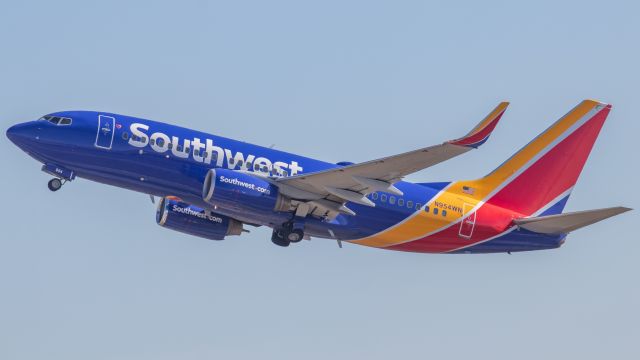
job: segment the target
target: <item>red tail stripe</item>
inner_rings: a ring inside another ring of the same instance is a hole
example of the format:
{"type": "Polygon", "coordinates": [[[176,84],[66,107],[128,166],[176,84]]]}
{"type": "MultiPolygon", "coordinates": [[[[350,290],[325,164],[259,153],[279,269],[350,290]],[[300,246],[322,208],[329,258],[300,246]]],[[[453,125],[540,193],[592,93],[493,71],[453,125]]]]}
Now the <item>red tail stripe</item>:
{"type": "Polygon", "coordinates": [[[598,113],[590,120],[546,154],[488,201],[492,204],[511,210],[520,214],[530,215],[568,189],[575,185],[610,109],[604,109],[598,113]]]}

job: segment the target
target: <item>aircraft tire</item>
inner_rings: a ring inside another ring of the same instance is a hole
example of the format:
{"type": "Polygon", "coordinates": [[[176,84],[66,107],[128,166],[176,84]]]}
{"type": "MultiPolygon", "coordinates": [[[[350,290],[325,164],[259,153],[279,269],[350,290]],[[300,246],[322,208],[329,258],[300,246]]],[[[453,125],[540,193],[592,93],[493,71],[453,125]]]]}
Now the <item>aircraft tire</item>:
{"type": "Polygon", "coordinates": [[[290,245],[290,241],[285,237],[281,235],[280,231],[274,230],[272,234],[271,241],[276,245],[283,247],[287,247],[290,245]]]}
{"type": "Polygon", "coordinates": [[[62,182],[61,180],[57,178],[54,178],[50,180],[47,185],[48,185],[49,190],[54,192],[59,190],[62,186],[62,182]]]}
{"type": "Polygon", "coordinates": [[[293,229],[286,236],[288,241],[292,243],[297,243],[301,241],[303,239],[304,235],[303,231],[299,229],[293,229]]]}

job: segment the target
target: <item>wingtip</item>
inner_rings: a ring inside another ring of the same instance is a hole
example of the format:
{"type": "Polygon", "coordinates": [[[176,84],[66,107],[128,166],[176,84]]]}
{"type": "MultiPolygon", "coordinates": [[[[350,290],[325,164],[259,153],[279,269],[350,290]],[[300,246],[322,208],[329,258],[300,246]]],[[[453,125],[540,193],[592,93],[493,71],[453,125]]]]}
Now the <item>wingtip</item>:
{"type": "Polygon", "coordinates": [[[510,103],[506,101],[503,101],[496,106],[488,115],[465,136],[455,140],[449,141],[450,144],[476,148],[486,142],[500,120],[510,103]]]}

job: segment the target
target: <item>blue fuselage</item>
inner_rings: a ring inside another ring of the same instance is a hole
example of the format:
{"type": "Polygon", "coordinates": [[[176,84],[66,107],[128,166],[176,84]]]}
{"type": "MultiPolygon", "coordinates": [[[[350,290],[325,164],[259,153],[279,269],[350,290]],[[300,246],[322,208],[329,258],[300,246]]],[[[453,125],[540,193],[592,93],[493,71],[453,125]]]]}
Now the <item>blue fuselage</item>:
{"type": "MultiPolygon", "coordinates": [[[[40,162],[73,170],[76,176],[99,182],[157,196],[176,196],[191,204],[205,208],[211,206],[202,200],[202,188],[206,172],[213,167],[262,173],[267,165],[270,175],[283,176],[308,173],[340,166],[289,153],[163,123],[115,114],[80,111],[54,113],[50,115],[72,118],[72,124],[65,126],[56,125],[43,120],[16,125],[13,130],[17,135],[11,137],[25,151],[40,162]],[[113,127],[104,136],[99,127],[109,123],[108,118],[115,119],[113,127]],[[194,156],[194,139],[202,144],[199,153],[194,156]],[[160,147],[156,141],[164,135],[170,140],[171,145],[165,140],[160,147]],[[154,145],[150,144],[153,134],[161,134],[154,139],[154,145]],[[98,116],[106,118],[107,122],[99,123],[98,116]],[[253,159],[251,168],[246,167],[249,159],[253,159]],[[137,131],[144,135],[135,138],[137,131]]],[[[401,182],[395,185],[404,193],[403,205],[376,202],[375,208],[354,204],[348,204],[359,216],[341,215],[331,222],[309,219],[305,222],[308,235],[319,237],[331,237],[327,229],[332,229],[335,237],[345,240],[363,237],[382,230],[400,221],[416,211],[416,204],[422,204],[436,194],[447,183],[435,183],[430,186],[401,182]]],[[[256,212],[236,211],[219,208],[215,211],[248,223],[270,226],[288,221],[292,214],[277,212],[256,212]]]]}
{"type": "MultiPolygon", "coordinates": [[[[53,113],[49,116],[73,119],[69,125],[43,120],[33,121],[13,126],[6,132],[10,139],[31,156],[44,164],[69,170],[79,177],[156,196],[176,196],[186,202],[202,208],[211,208],[202,198],[203,182],[208,171],[214,167],[251,172],[272,176],[288,176],[314,172],[342,166],[289,153],[163,123],[110,113],[82,111],[53,113]]],[[[390,202],[383,194],[370,196],[376,206],[372,207],[349,203],[348,207],[356,212],[357,216],[341,214],[330,220],[310,217],[305,220],[305,233],[311,236],[344,240],[360,239],[379,232],[403,221],[442,190],[448,183],[415,184],[401,181],[394,185],[404,193],[390,202]]],[[[215,208],[216,212],[246,223],[274,227],[291,219],[292,213],[273,211],[252,211],[249,206],[241,209],[215,208]]],[[[511,239],[508,244],[497,244],[495,248],[479,248],[478,252],[506,251],[505,246],[514,251],[555,247],[559,246],[560,238],[538,239],[533,244],[526,241],[532,234],[521,233],[521,239],[511,239]],[[514,248],[513,244],[515,240],[522,248],[514,248]]]]}

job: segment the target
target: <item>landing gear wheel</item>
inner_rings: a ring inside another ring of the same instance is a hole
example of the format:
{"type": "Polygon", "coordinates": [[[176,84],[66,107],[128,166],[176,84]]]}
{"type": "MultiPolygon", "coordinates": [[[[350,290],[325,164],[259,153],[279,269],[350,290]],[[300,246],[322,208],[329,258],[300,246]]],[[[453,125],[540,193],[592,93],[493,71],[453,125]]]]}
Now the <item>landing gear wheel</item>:
{"type": "Polygon", "coordinates": [[[291,242],[291,243],[295,243],[299,242],[303,239],[304,235],[303,231],[299,229],[292,229],[286,236],[287,240],[291,242]]]}
{"type": "Polygon", "coordinates": [[[59,190],[62,186],[63,185],[62,181],[58,178],[53,178],[48,182],[48,186],[49,190],[54,192],[59,190]]]}
{"type": "Polygon", "coordinates": [[[290,245],[290,241],[282,235],[281,231],[275,230],[274,230],[272,234],[271,241],[278,246],[287,247],[290,245]]]}

